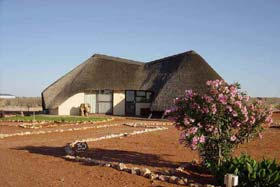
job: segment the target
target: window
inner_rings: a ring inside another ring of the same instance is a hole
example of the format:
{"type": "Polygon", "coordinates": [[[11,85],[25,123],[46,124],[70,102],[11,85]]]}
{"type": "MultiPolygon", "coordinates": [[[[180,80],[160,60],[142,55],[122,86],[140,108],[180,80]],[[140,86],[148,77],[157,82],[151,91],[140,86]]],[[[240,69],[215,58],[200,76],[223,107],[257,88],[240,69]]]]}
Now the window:
{"type": "Polygon", "coordinates": [[[150,92],[146,92],[146,100],[149,102],[151,102],[152,98],[152,93],[150,92]]]}
{"type": "Polygon", "coordinates": [[[150,103],[152,99],[152,93],[148,91],[136,91],[136,102],[141,103],[150,103]]]}
{"type": "Polygon", "coordinates": [[[135,96],[135,91],[126,91],[126,101],[129,102],[134,102],[135,96]]]}
{"type": "Polygon", "coordinates": [[[126,102],[130,102],[143,103],[151,103],[152,101],[152,92],[148,91],[130,90],[126,90],[126,102]]]}
{"type": "Polygon", "coordinates": [[[136,91],[136,96],[141,97],[145,97],[146,96],[146,92],[144,91],[136,91]]]}

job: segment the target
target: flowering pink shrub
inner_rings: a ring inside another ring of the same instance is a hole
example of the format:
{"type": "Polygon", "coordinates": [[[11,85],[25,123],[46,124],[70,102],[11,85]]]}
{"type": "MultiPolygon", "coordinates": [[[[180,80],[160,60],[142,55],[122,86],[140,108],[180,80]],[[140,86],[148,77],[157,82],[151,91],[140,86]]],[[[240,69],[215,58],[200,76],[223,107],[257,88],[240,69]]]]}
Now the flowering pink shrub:
{"type": "Polygon", "coordinates": [[[244,142],[257,135],[261,136],[262,127],[261,124],[265,123],[272,124],[272,113],[270,109],[266,108],[260,99],[253,103],[249,103],[249,97],[245,93],[240,91],[240,85],[236,83],[230,85],[221,80],[216,80],[214,81],[207,81],[207,92],[203,94],[196,93],[191,90],[186,90],[185,95],[174,100],[174,107],[167,110],[165,114],[173,121],[178,129],[182,131],[180,135],[180,142],[185,144],[194,150],[198,150],[205,164],[209,164],[220,165],[221,161],[229,157],[235,147],[239,144],[244,142]]]}

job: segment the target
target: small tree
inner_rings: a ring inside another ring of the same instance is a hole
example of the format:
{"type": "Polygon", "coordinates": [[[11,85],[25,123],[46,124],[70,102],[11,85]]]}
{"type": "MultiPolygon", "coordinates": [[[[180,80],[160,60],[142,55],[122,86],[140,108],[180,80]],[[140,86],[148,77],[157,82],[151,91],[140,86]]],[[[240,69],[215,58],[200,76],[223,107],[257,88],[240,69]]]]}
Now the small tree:
{"type": "Polygon", "coordinates": [[[191,90],[186,90],[185,95],[174,100],[174,107],[170,109],[166,110],[166,115],[173,121],[178,129],[182,131],[180,135],[180,142],[185,144],[194,150],[198,150],[203,162],[208,166],[220,166],[222,161],[230,157],[231,153],[238,144],[246,142],[251,138],[257,135],[261,137],[262,125],[265,122],[270,124],[272,120],[271,116],[272,114],[271,110],[265,107],[259,99],[253,103],[249,103],[249,97],[245,93],[240,91],[240,85],[236,83],[230,85],[221,80],[216,80],[214,81],[207,81],[207,90],[205,94],[196,93],[191,90]]]}

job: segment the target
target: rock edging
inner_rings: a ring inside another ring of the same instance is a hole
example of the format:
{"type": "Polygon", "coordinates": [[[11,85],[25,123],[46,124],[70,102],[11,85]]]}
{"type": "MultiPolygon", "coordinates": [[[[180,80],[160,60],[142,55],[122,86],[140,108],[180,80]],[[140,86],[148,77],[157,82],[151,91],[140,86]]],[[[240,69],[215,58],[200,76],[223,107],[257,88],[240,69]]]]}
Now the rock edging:
{"type": "Polygon", "coordinates": [[[123,163],[114,163],[102,161],[94,159],[87,157],[83,157],[67,155],[63,157],[67,160],[72,160],[79,162],[84,162],[93,164],[98,165],[104,167],[108,167],[112,168],[116,170],[126,172],[135,175],[141,176],[149,179],[153,181],[153,180],[157,180],[161,181],[180,185],[184,186],[199,187],[214,187],[216,186],[210,184],[206,184],[204,185],[191,182],[186,178],[184,177],[178,177],[173,175],[169,175],[158,173],[152,172],[150,169],[146,168],[128,167],[123,163]]]}

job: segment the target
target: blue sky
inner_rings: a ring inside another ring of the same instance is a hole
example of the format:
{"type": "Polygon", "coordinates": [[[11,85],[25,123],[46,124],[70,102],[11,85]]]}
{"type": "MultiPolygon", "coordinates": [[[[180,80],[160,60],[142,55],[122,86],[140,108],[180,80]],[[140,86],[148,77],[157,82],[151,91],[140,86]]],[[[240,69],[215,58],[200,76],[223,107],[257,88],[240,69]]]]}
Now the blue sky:
{"type": "Polygon", "coordinates": [[[0,93],[10,93],[19,96],[40,96],[41,91],[54,81],[81,63],[95,53],[99,53],[142,61],[144,62],[190,50],[195,50],[228,82],[237,81],[241,83],[243,90],[247,90],[248,94],[252,96],[261,96],[280,97],[280,11],[280,0],[236,0],[232,1],[216,0],[207,1],[169,0],[113,1],[42,0],[0,0],[0,93]]]}

